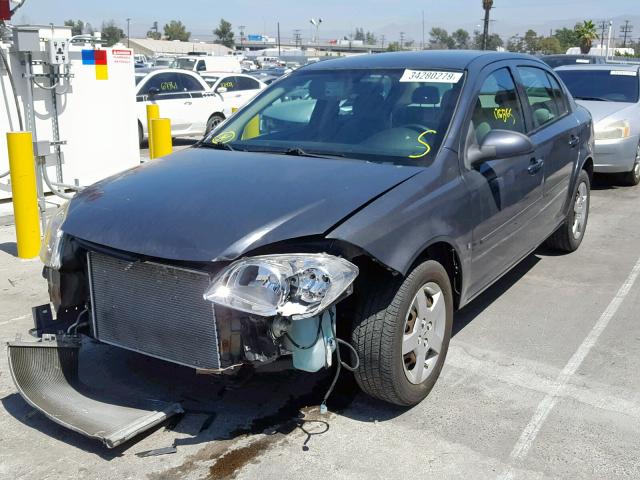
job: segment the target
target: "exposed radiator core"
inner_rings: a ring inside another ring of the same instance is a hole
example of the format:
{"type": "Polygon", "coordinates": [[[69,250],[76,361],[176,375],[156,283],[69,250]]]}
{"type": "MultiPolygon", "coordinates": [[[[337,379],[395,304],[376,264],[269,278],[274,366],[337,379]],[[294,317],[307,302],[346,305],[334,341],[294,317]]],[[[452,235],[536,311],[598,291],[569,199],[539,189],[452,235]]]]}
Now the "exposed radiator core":
{"type": "Polygon", "coordinates": [[[213,304],[203,299],[203,293],[209,285],[210,277],[206,273],[148,262],[129,262],[91,251],[88,256],[89,279],[91,292],[94,336],[100,341],[176,363],[197,368],[210,369],[220,368],[217,331],[213,304]]]}

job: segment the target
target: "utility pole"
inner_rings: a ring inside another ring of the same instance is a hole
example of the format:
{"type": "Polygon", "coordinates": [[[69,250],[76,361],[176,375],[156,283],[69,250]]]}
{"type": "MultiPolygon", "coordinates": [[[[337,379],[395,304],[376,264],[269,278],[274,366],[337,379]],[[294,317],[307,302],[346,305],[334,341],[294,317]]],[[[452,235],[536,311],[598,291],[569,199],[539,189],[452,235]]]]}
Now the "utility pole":
{"type": "Polygon", "coordinates": [[[381,47],[384,48],[385,40],[385,36],[383,33],[381,36],[381,47]]]}
{"type": "Polygon", "coordinates": [[[493,7],[493,0],[483,0],[482,3],[484,11],[485,11],[483,23],[483,30],[482,49],[485,50],[487,49],[489,32],[490,15],[490,11],[493,7]]]}
{"type": "Polygon", "coordinates": [[[241,50],[243,50],[244,36],[244,32],[246,27],[245,25],[241,25],[237,28],[239,28],[240,36],[240,42],[241,50]]]}
{"type": "Polygon", "coordinates": [[[601,20],[603,21],[599,22],[599,27],[601,31],[600,38],[601,41],[600,44],[601,51],[604,45],[604,39],[605,35],[608,25],[608,21],[605,20],[601,20]]]}
{"type": "Polygon", "coordinates": [[[278,51],[278,55],[280,58],[281,54],[281,49],[280,30],[280,25],[278,21],[277,23],[277,33],[278,51]]]}
{"type": "Polygon", "coordinates": [[[294,33],[294,38],[295,44],[297,48],[301,48],[302,44],[301,37],[301,31],[300,29],[296,29],[292,32],[294,33]]]}
{"type": "Polygon", "coordinates": [[[400,50],[401,50],[405,49],[403,48],[404,42],[404,38],[405,32],[400,32],[400,50]]]}
{"type": "Polygon", "coordinates": [[[422,10],[422,38],[421,49],[424,50],[425,48],[425,25],[424,10],[422,10]]]}
{"type": "Polygon", "coordinates": [[[629,20],[626,20],[624,25],[620,26],[620,31],[623,36],[623,48],[627,47],[626,46],[627,40],[627,36],[632,32],[633,28],[632,24],[631,26],[629,20]]]}
{"type": "Polygon", "coordinates": [[[127,24],[127,46],[129,49],[130,45],[130,24],[131,18],[127,18],[126,20],[127,24]]]}

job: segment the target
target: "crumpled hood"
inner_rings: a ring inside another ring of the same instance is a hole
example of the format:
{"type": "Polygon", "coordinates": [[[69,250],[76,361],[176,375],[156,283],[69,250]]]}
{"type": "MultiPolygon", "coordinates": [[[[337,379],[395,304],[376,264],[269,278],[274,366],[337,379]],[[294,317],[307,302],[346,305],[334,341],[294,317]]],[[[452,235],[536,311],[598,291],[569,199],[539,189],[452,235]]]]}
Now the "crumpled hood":
{"type": "Polygon", "coordinates": [[[269,154],[221,151],[202,148],[192,148],[163,159],[154,160],[101,181],[85,189],[72,200],[62,230],[68,234],[87,241],[125,251],[160,258],[189,261],[231,260],[257,247],[292,238],[323,234],[359,207],[419,172],[423,168],[370,163],[357,160],[313,158],[269,154]]]}
{"type": "Polygon", "coordinates": [[[624,110],[633,106],[636,104],[630,103],[599,101],[594,101],[576,100],[576,103],[583,106],[591,113],[594,125],[606,118],[615,114],[616,118],[625,119],[625,114],[624,110]]]}

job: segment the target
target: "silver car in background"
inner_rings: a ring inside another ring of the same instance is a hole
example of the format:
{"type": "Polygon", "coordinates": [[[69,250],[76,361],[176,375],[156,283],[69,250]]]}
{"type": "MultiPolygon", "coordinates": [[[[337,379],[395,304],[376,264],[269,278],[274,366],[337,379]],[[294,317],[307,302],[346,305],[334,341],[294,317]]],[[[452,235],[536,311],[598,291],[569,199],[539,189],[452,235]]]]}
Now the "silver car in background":
{"type": "Polygon", "coordinates": [[[557,73],[562,79],[577,102],[589,110],[593,118],[595,133],[595,172],[620,174],[624,183],[630,185],[637,185],[640,181],[640,64],[609,64],[605,65],[573,65],[556,68],[557,73]]]}

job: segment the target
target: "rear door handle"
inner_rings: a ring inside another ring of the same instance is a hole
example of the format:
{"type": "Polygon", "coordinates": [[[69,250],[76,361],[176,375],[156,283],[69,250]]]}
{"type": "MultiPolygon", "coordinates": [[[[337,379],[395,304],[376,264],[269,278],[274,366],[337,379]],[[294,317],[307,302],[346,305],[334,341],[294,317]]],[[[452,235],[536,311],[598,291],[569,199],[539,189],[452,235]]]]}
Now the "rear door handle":
{"type": "Polygon", "coordinates": [[[576,135],[571,135],[569,142],[568,141],[569,146],[573,148],[574,147],[579,144],[579,137],[575,136],[576,135]]]}
{"type": "Polygon", "coordinates": [[[527,169],[529,174],[534,175],[539,171],[541,170],[544,164],[544,161],[541,157],[540,159],[532,158],[530,162],[530,164],[527,169]]]}
{"type": "Polygon", "coordinates": [[[184,102],[184,105],[192,105],[192,102],[191,101],[188,101],[184,102]]]}

